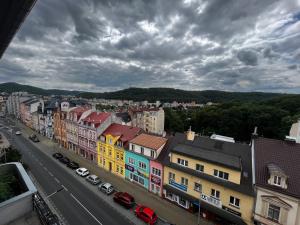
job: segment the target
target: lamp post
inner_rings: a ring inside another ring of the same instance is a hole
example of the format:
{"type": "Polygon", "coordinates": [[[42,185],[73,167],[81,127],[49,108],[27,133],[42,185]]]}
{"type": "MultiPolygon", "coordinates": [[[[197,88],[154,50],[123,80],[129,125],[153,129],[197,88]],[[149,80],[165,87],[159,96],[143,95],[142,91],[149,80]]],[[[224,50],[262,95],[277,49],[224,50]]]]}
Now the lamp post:
{"type": "MultiPolygon", "coordinates": [[[[201,194],[199,194],[198,207],[198,214],[197,225],[200,225],[200,207],[201,201],[202,189],[202,185],[199,193],[201,194]]],[[[199,183],[200,185],[200,182],[199,183]]]]}

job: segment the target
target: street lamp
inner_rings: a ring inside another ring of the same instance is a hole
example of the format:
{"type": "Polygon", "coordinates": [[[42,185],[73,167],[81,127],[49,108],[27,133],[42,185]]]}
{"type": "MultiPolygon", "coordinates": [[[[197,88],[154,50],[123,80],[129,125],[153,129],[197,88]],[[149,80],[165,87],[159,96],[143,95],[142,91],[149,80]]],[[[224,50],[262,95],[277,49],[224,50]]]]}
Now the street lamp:
{"type": "Polygon", "coordinates": [[[200,188],[198,203],[198,214],[197,225],[200,225],[200,206],[201,200],[202,190],[202,186],[199,180],[200,187],[199,185],[199,189],[200,188]]]}

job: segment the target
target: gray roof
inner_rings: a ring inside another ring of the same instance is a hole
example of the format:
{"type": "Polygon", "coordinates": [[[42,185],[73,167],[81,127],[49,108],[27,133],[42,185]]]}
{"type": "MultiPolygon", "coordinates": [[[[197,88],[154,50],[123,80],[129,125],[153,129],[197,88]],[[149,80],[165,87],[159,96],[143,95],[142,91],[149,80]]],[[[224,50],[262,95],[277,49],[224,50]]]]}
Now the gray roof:
{"type": "Polygon", "coordinates": [[[240,171],[241,167],[241,164],[240,159],[238,156],[226,154],[222,152],[218,151],[211,150],[200,147],[193,146],[189,145],[179,144],[172,149],[172,153],[173,152],[192,157],[202,160],[223,165],[230,168],[235,169],[240,171]]]}

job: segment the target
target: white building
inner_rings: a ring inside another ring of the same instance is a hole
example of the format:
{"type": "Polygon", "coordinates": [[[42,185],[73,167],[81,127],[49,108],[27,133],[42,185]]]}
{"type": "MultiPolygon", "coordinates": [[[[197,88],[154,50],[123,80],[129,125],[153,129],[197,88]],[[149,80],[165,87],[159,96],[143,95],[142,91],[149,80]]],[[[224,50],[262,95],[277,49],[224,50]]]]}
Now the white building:
{"type": "Polygon", "coordinates": [[[300,143],[300,118],[297,123],[292,124],[289,134],[289,137],[293,137],[291,138],[295,139],[296,143],[300,143]]]}
{"type": "Polygon", "coordinates": [[[129,113],[131,117],[132,122],[132,126],[135,126],[140,128],[149,133],[161,135],[164,133],[165,113],[163,109],[164,108],[145,108],[147,109],[141,108],[143,109],[134,110],[130,110],[129,113]]]}
{"type": "Polygon", "coordinates": [[[13,92],[8,98],[6,104],[6,109],[8,114],[13,115],[18,118],[20,118],[20,103],[21,103],[31,98],[32,96],[33,95],[26,93],[28,92],[13,92]]]}

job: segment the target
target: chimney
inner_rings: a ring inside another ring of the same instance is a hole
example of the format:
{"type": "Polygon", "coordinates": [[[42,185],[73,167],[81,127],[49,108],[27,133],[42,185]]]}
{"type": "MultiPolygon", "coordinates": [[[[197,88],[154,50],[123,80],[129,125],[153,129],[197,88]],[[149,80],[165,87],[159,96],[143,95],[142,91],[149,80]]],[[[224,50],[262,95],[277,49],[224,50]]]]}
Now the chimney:
{"type": "Polygon", "coordinates": [[[195,136],[195,131],[194,133],[191,129],[191,125],[190,127],[186,134],[187,138],[187,140],[192,141],[194,140],[195,136]]]}
{"type": "Polygon", "coordinates": [[[257,130],[257,126],[255,126],[254,131],[252,134],[252,138],[254,139],[258,137],[257,130]]]}

